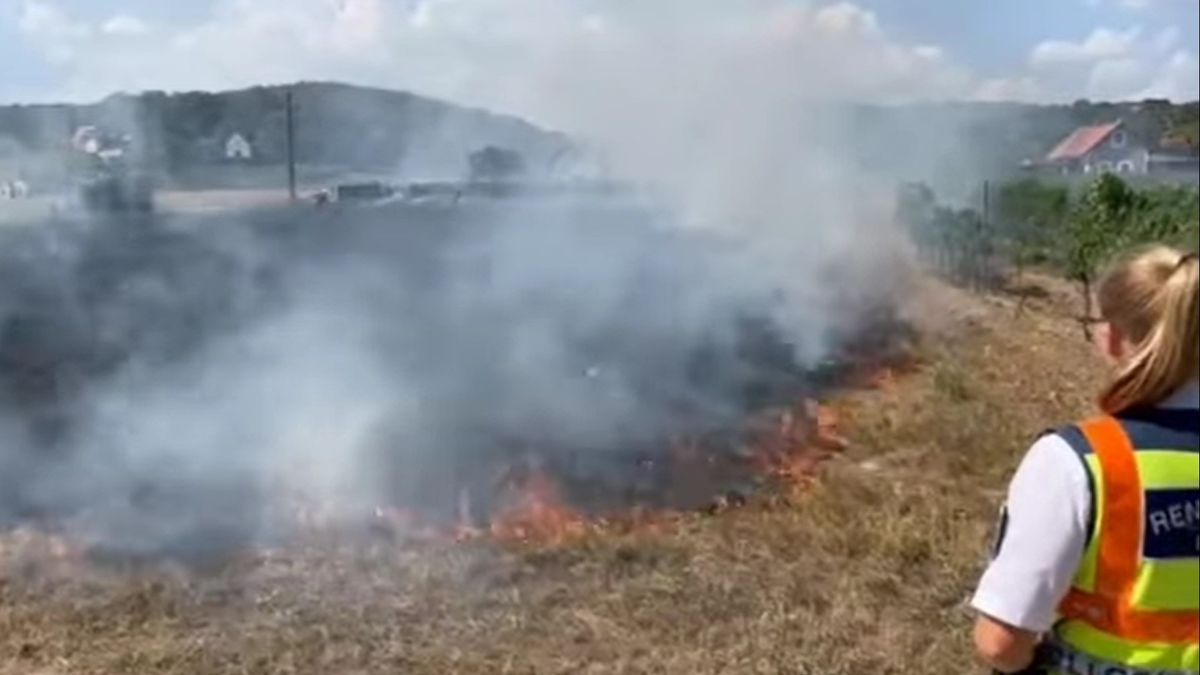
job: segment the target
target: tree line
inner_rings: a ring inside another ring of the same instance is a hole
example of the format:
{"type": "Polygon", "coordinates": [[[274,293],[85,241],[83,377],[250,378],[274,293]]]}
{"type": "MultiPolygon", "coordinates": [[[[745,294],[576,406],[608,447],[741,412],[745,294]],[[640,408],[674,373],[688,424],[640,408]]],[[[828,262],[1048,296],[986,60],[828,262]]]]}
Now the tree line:
{"type": "Polygon", "coordinates": [[[1091,314],[1091,286],[1100,269],[1118,252],[1142,243],[1163,242],[1194,251],[1200,244],[1200,193],[1195,186],[1135,186],[1108,172],[1083,185],[1074,186],[1028,178],[995,185],[985,184],[976,206],[964,208],[940,204],[933,190],[922,183],[902,186],[897,201],[897,220],[909,229],[924,261],[939,273],[955,282],[977,288],[993,288],[1019,280],[1025,269],[1035,266],[1061,273],[1079,284],[1085,318],[1091,314]]]}

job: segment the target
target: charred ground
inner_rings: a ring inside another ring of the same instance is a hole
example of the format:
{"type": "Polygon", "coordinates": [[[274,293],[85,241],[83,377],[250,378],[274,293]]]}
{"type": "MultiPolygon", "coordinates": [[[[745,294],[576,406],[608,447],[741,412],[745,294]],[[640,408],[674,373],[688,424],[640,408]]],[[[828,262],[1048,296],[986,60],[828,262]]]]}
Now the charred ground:
{"type": "Polygon", "coordinates": [[[838,382],[837,368],[855,365],[856,347],[875,357],[900,341],[899,324],[888,304],[840,306],[837,292],[796,299],[780,278],[753,268],[745,243],[672,226],[656,211],[616,200],[504,202],[260,209],[204,215],[121,214],[97,218],[71,218],[7,231],[0,266],[0,417],[5,443],[0,455],[0,525],[38,524],[80,540],[102,557],[202,558],[286,539],[297,508],[363,515],[380,506],[404,508],[435,524],[486,526],[503,501],[506,475],[533,472],[554,476],[574,508],[593,515],[636,507],[699,509],[733,491],[742,500],[762,481],[748,461],[749,422],[755,413],[815,396],[838,382]],[[702,455],[685,486],[673,475],[672,453],[685,446],[702,455]],[[807,318],[799,329],[779,322],[784,309],[807,318]]]}
{"type": "Polygon", "coordinates": [[[827,464],[818,483],[794,492],[753,499],[744,509],[671,518],[632,529],[602,528],[562,546],[498,546],[485,542],[416,548],[379,542],[371,547],[319,538],[283,551],[264,551],[205,574],[184,574],[159,567],[83,575],[49,566],[20,568],[21,554],[36,560],[33,544],[6,540],[9,571],[0,587],[0,673],[427,673],[907,673],[970,672],[965,601],[976,578],[1004,482],[1033,431],[1085,410],[1098,370],[1071,317],[1070,296],[1055,280],[1037,279],[1043,292],[1021,304],[1009,296],[973,297],[931,282],[916,295],[913,316],[923,335],[913,370],[837,402],[853,445],[843,457],[827,464]]]}

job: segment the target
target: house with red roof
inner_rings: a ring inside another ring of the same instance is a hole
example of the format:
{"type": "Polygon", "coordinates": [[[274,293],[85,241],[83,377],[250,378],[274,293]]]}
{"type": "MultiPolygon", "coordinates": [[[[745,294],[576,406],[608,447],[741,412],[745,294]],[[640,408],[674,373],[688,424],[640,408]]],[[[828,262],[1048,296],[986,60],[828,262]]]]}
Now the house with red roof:
{"type": "Polygon", "coordinates": [[[1120,119],[1109,123],[1080,127],[1059,142],[1043,159],[1024,161],[1023,168],[1045,175],[1070,177],[1112,173],[1136,176],[1149,176],[1156,181],[1178,182],[1200,184],[1200,157],[1195,148],[1186,145],[1180,146],[1161,141],[1142,138],[1127,127],[1120,119]]]}
{"type": "Polygon", "coordinates": [[[1061,175],[1113,173],[1124,174],[1146,174],[1151,171],[1152,157],[1152,145],[1143,139],[1137,138],[1128,131],[1121,119],[1110,123],[1080,127],[1059,142],[1037,166],[1061,175]]]}

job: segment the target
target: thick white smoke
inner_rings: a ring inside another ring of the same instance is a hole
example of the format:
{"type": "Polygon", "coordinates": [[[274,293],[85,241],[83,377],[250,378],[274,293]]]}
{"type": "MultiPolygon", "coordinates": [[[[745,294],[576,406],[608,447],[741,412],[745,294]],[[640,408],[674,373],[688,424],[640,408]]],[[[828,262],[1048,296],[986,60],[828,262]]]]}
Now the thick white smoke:
{"type": "MultiPolygon", "coordinates": [[[[788,8],[765,2],[747,27],[739,13],[709,15],[704,25],[689,24],[691,2],[656,3],[588,21],[558,2],[532,2],[543,15],[535,26],[497,2],[476,2],[472,20],[488,24],[470,53],[495,45],[507,79],[477,83],[480,96],[564,128],[604,159],[616,177],[642,184],[666,206],[649,211],[595,198],[316,212],[299,211],[117,223],[98,220],[88,235],[46,234],[33,256],[3,261],[14,270],[38,269],[44,279],[0,308],[9,334],[27,324],[33,351],[48,353],[50,375],[73,383],[31,402],[20,400],[23,384],[9,384],[5,403],[0,518],[49,513],[78,537],[124,551],[196,552],[273,534],[273,514],[293,497],[353,512],[391,499],[452,510],[457,487],[491,480],[495,468],[528,451],[557,457],[586,482],[593,462],[623,452],[643,452],[681,432],[725,428],[746,414],[747,387],[782,378],[784,391],[858,329],[866,312],[887,305],[905,278],[904,250],[890,224],[890,190],[863,176],[849,150],[853,131],[827,102],[872,88],[897,98],[937,54],[896,48],[877,38],[873,18],[850,5],[788,8]],[[746,321],[772,326],[787,358],[746,358],[746,321]],[[874,45],[863,56],[879,61],[844,80],[836,63],[849,45],[874,45]],[[64,333],[76,336],[69,348],[44,342],[64,333]],[[65,246],[76,253],[54,257],[46,249],[65,246]],[[49,433],[28,421],[48,416],[49,433]]],[[[421,3],[403,20],[441,27],[448,69],[462,63],[454,40],[472,32],[450,21],[451,0],[421,3]]],[[[371,43],[398,17],[378,3],[349,2],[346,6],[378,10],[381,26],[337,38],[371,43]]]]}

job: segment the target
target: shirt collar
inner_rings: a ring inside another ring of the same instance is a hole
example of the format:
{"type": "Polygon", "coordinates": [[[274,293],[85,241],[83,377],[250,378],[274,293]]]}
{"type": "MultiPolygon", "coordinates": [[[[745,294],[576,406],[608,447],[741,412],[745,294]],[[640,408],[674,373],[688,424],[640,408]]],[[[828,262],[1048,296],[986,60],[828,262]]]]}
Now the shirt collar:
{"type": "Polygon", "coordinates": [[[1192,381],[1161,402],[1158,407],[1165,409],[1200,409],[1200,379],[1192,381]]]}

